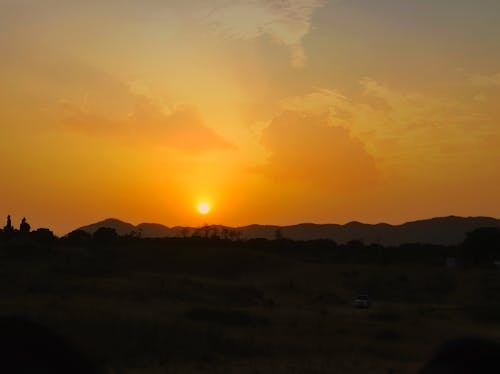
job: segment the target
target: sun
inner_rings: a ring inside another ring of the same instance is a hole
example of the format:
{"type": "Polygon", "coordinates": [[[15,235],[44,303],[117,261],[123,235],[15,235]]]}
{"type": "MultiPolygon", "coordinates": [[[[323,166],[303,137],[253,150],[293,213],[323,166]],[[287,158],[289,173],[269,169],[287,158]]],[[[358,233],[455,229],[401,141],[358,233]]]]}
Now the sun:
{"type": "Polygon", "coordinates": [[[200,202],[197,207],[198,212],[204,215],[208,214],[210,212],[211,208],[210,204],[207,202],[200,202]]]}

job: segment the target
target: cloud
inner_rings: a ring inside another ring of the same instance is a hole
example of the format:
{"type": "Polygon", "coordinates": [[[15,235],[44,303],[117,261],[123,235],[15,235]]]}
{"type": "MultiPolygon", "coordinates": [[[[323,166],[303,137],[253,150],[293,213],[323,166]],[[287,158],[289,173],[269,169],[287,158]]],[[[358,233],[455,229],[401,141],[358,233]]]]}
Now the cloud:
{"type": "Polygon", "coordinates": [[[360,81],[359,91],[348,96],[331,89],[318,89],[306,95],[292,97],[282,100],[280,104],[283,110],[295,111],[313,116],[325,115],[329,123],[345,129],[350,136],[362,142],[363,147],[375,160],[381,186],[396,183],[420,184],[426,178],[442,185],[449,185],[453,179],[458,182],[465,174],[472,175],[497,173],[488,171],[498,158],[498,151],[492,145],[500,132],[498,124],[498,111],[493,100],[473,100],[476,89],[470,81],[464,82],[463,86],[455,87],[458,95],[445,95],[434,92],[412,92],[400,90],[373,79],[365,78],[360,81]]]}
{"type": "Polygon", "coordinates": [[[215,26],[217,32],[223,36],[234,39],[250,40],[266,35],[278,44],[286,46],[290,52],[290,62],[293,67],[300,68],[306,64],[306,55],[302,42],[304,37],[311,31],[311,19],[314,12],[325,4],[325,0],[237,0],[235,1],[221,1],[209,14],[207,20],[215,26]]]}
{"type": "Polygon", "coordinates": [[[205,151],[235,149],[234,145],[226,141],[212,129],[206,126],[201,115],[195,107],[190,105],[178,105],[167,110],[161,105],[144,96],[137,96],[134,107],[130,113],[123,118],[110,119],[103,115],[94,113],[83,107],[78,107],[69,103],[63,103],[64,118],[63,122],[66,126],[86,133],[90,135],[107,136],[117,140],[132,143],[141,143],[157,145],[192,152],[201,152],[205,151]]]}
{"type": "Polygon", "coordinates": [[[258,172],[281,181],[292,180],[309,183],[332,192],[340,192],[357,191],[372,187],[377,181],[377,170],[374,160],[360,141],[352,136],[345,128],[338,126],[333,126],[327,115],[313,115],[295,111],[286,111],[274,118],[262,134],[262,144],[271,153],[267,163],[256,168],[258,172]]]}
{"type": "Polygon", "coordinates": [[[409,154],[410,147],[413,153],[421,150],[424,154],[431,155],[430,148],[436,151],[446,143],[455,143],[460,142],[465,145],[472,138],[466,134],[477,134],[488,130],[488,124],[492,121],[477,101],[464,102],[456,99],[425,93],[400,91],[371,78],[365,78],[359,81],[360,93],[346,96],[337,91],[329,89],[319,89],[306,95],[291,97],[281,101],[280,105],[285,110],[297,110],[316,114],[327,113],[332,122],[347,129],[355,136],[363,140],[370,152],[377,155],[388,155],[387,140],[392,143],[390,150],[397,152],[401,156],[409,154]],[[398,143],[400,147],[393,147],[398,143]],[[414,148],[417,143],[419,149],[414,148]]]}

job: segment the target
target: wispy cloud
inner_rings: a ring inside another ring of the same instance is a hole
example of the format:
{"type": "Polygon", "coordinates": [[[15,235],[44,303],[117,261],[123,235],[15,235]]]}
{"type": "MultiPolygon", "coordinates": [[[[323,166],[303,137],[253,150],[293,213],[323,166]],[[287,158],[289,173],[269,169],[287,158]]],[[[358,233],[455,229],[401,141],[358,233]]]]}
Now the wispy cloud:
{"type": "Polygon", "coordinates": [[[304,37],[311,31],[311,19],[314,12],[325,4],[325,0],[253,0],[247,1],[237,0],[235,1],[220,1],[210,10],[207,20],[215,26],[217,32],[221,35],[228,38],[248,40],[263,36],[268,36],[275,42],[288,48],[290,52],[290,62],[293,67],[300,68],[306,64],[306,55],[302,42],[304,37]]]}

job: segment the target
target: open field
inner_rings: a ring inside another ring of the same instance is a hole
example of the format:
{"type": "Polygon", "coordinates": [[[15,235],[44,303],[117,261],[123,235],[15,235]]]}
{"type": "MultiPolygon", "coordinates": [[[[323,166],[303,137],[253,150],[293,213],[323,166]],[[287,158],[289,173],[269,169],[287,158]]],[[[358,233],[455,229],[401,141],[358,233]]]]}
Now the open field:
{"type": "Polygon", "coordinates": [[[223,242],[200,245],[177,242],[138,241],[104,247],[83,247],[57,246],[48,250],[19,247],[1,249],[0,270],[0,313],[26,316],[61,333],[78,346],[83,353],[111,373],[370,373],[412,373],[431,355],[436,346],[450,338],[465,336],[497,336],[500,329],[500,272],[495,269],[448,269],[442,264],[364,264],[327,262],[244,246],[223,242]],[[357,310],[351,307],[352,299],[360,291],[373,296],[374,306],[367,310],[357,310]]]}

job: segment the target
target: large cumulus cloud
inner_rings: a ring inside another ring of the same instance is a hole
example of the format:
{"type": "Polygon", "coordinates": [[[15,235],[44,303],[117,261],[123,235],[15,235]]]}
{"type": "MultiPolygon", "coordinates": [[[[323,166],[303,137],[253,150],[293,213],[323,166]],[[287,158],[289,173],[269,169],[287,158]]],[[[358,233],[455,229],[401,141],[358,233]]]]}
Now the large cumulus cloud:
{"type": "Polygon", "coordinates": [[[374,160],[360,141],[352,136],[345,128],[331,124],[328,116],[307,114],[297,111],[286,111],[274,118],[267,128],[263,130],[262,143],[270,154],[267,162],[256,169],[265,175],[281,181],[293,180],[313,185],[334,192],[359,190],[371,187],[377,181],[377,170],[374,160]]]}

